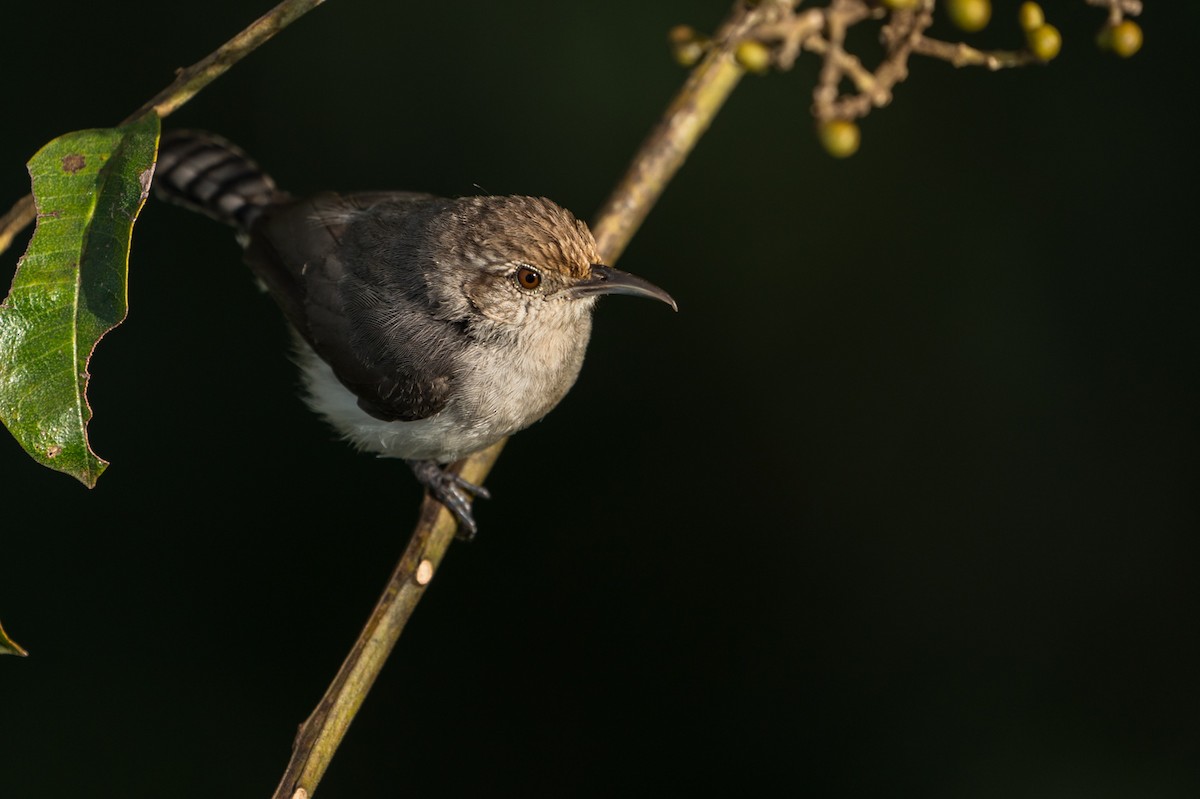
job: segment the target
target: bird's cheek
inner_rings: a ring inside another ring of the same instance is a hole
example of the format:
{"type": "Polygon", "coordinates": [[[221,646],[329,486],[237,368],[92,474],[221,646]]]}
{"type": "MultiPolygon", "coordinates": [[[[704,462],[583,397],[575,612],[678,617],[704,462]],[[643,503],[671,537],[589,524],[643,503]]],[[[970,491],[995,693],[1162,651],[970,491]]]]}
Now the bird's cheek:
{"type": "Polygon", "coordinates": [[[463,292],[468,301],[477,313],[488,320],[500,323],[518,325],[524,322],[528,312],[528,299],[518,295],[506,285],[499,285],[490,281],[476,281],[464,285],[463,292]]]}

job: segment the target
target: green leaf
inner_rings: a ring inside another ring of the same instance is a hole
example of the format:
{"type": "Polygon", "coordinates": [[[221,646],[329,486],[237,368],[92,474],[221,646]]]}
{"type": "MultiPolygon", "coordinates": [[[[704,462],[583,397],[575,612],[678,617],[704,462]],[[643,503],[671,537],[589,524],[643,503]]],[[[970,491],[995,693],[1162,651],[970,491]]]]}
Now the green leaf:
{"type": "Polygon", "coordinates": [[[54,139],[28,162],[38,212],[35,233],[18,266],[9,295],[0,308],[0,419],[35,461],[64,472],[93,487],[108,463],[91,451],[85,430],[92,413],[86,397],[89,357],[100,338],[124,320],[127,310],[127,267],[132,226],[146,198],[155,161],[160,121],[152,112],[122,127],[74,132],[54,139]]]}
{"type": "Polygon", "coordinates": [[[0,655],[7,654],[21,656],[27,656],[27,652],[21,646],[17,644],[8,637],[2,625],[0,625],[0,655]]]}

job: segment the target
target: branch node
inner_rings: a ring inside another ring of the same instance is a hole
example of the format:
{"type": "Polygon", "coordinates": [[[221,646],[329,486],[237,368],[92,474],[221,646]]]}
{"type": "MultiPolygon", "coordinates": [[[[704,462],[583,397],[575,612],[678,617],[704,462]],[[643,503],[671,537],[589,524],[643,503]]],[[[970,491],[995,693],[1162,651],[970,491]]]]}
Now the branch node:
{"type": "Polygon", "coordinates": [[[415,575],[415,580],[418,585],[425,586],[432,580],[434,573],[434,567],[433,562],[426,558],[421,560],[417,568],[415,575]]]}

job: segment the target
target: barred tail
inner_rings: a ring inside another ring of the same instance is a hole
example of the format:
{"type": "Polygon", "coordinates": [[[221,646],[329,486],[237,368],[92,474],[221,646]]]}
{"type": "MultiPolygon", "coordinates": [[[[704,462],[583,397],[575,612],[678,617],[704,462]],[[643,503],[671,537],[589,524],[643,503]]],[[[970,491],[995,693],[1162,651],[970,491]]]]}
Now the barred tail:
{"type": "Polygon", "coordinates": [[[177,130],[166,133],[161,140],[153,183],[156,195],[161,199],[187,207],[244,231],[248,229],[264,207],[288,196],[276,188],[273,180],[237,146],[215,135],[200,131],[177,130]]]}

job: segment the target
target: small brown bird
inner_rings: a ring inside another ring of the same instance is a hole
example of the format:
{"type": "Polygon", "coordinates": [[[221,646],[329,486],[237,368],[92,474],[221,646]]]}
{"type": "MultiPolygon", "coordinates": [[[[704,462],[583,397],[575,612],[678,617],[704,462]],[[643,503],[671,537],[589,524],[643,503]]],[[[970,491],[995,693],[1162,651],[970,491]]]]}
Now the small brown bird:
{"type": "Polygon", "coordinates": [[[324,193],[298,200],[277,189],[269,176],[233,144],[210,134],[177,130],[162,139],[154,181],[158,195],[237,227],[247,263],[273,296],[297,334],[297,348],[308,404],[359,450],[405,459],[426,489],[454,513],[466,538],[477,532],[468,497],[488,494],[444,467],[542,419],[572,387],[583,363],[596,297],[605,294],[631,294],[677,305],[666,292],[642,278],[603,265],[589,227],[544,197],[480,196],[452,199],[412,192],[324,193]]]}

